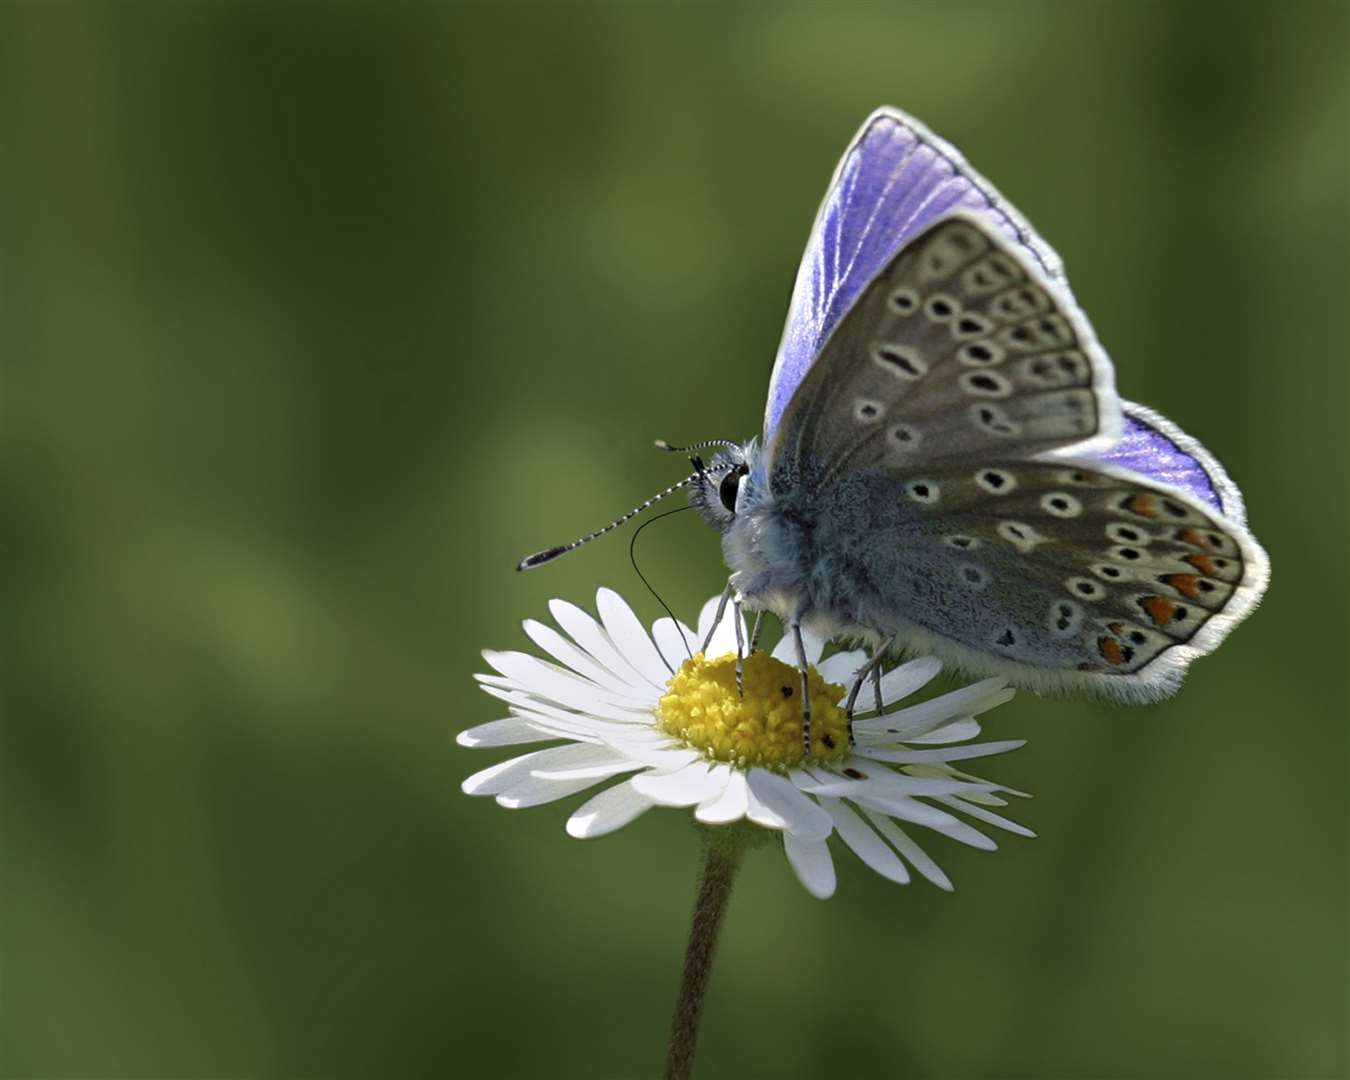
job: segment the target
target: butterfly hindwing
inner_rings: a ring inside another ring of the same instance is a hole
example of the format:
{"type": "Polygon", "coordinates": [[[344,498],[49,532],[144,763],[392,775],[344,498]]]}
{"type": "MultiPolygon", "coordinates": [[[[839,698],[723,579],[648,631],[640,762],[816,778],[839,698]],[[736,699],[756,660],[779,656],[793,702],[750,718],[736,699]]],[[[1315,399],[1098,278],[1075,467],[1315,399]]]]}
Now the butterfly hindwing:
{"type": "Polygon", "coordinates": [[[836,329],[790,403],[770,451],[820,463],[826,477],[877,464],[904,470],[927,464],[1023,456],[1114,437],[1121,424],[1110,363],[1073,300],[1041,274],[981,217],[962,213],[940,219],[903,248],[867,287],[836,329]]]}
{"type": "Polygon", "coordinates": [[[1179,490],[1155,485],[1124,470],[1073,462],[1004,461],[994,465],[945,465],[894,481],[894,497],[902,504],[901,527],[885,541],[903,552],[887,581],[887,604],[917,626],[921,642],[972,667],[1020,675],[1020,681],[1047,688],[1092,681],[1124,698],[1148,699],[1172,689],[1191,656],[1210,651],[1257,598],[1266,580],[1265,555],[1246,531],[1179,490]]]}
{"type": "Polygon", "coordinates": [[[1124,424],[1120,438],[1110,447],[1092,456],[1103,463],[1129,469],[1156,482],[1181,488],[1239,525],[1245,525],[1246,517],[1244,501],[1238,488],[1219,461],[1201,443],[1158,412],[1133,402],[1122,401],[1124,424]]]}

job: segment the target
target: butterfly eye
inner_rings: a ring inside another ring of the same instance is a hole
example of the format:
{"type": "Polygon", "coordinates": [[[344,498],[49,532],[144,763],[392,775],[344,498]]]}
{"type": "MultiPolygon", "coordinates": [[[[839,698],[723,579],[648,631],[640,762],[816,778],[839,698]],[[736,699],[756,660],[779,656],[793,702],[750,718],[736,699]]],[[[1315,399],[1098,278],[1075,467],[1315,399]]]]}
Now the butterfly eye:
{"type": "Polygon", "coordinates": [[[742,479],[749,471],[747,465],[741,464],[728,471],[719,484],[719,497],[725,509],[729,512],[735,514],[736,501],[742,479]]]}

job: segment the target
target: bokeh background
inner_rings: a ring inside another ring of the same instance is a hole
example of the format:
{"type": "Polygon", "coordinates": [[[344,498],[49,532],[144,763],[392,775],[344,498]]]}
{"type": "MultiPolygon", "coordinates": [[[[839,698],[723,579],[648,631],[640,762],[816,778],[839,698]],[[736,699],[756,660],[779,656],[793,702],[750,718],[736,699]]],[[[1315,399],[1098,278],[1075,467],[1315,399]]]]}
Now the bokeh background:
{"type": "MultiPolygon", "coordinates": [[[[907,108],[961,146],[1059,248],[1129,396],[1173,414],[1220,455],[1242,485],[1275,571],[1266,605],[1162,707],[1130,709],[1023,696],[990,718],[992,734],[1032,741],[988,771],[1039,796],[1017,811],[1040,835],[985,854],[929,839],[957,892],[888,884],[845,856],[833,901],[810,900],[771,850],[750,858],[729,917],[697,1063],[700,1077],[1345,1077],[1347,1070],[1347,699],[1348,21],[1346,4],[1016,3],[884,5],[29,4],[0,8],[0,323],[4,568],[0,1072],[7,1076],[192,1077],[255,1075],[645,1077],[660,1069],[700,850],[685,814],[659,813],[593,844],[563,835],[568,804],[512,813],[459,793],[460,778],[494,759],[454,745],[455,731],[501,712],[471,681],[481,647],[526,647],[519,623],[557,594],[589,605],[597,584],[616,586],[654,618],[619,536],[528,576],[511,572],[516,557],[596,527],[681,474],[649,441],[752,434],[801,246],[834,161],[865,114],[886,101],[907,108]]],[[[723,578],[715,539],[689,514],[643,533],[642,565],[672,606],[688,614],[723,578]]]]}

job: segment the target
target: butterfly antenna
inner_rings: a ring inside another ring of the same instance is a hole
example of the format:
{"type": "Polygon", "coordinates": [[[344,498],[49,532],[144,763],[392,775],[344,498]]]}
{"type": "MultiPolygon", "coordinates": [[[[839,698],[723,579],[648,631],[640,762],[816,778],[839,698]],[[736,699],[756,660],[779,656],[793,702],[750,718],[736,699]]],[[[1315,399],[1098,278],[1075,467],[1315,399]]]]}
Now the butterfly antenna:
{"type": "Polygon", "coordinates": [[[543,550],[522,559],[516,567],[519,572],[537,567],[573,550],[613,530],[639,514],[660,500],[698,480],[704,473],[702,462],[695,459],[695,472],[652,497],[600,529],[585,535],[567,544],[543,550]]]}
{"type": "Polygon", "coordinates": [[[733,441],[717,439],[707,440],[686,446],[675,446],[665,440],[657,439],[654,444],[658,449],[666,452],[681,453],[686,453],[712,447],[719,447],[734,450],[739,450],[741,446],[733,441]]]}

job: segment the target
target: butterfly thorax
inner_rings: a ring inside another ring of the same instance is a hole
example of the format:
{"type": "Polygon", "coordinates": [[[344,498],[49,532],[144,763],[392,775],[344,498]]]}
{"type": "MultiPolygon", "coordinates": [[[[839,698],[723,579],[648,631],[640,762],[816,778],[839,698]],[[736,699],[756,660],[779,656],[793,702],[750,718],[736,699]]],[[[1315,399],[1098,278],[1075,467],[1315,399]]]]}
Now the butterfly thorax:
{"type": "Polygon", "coordinates": [[[872,640],[895,632],[894,619],[887,617],[886,562],[867,540],[885,529],[888,535],[916,534],[924,527],[922,519],[893,498],[894,480],[878,469],[859,471],[833,483],[823,483],[819,470],[793,463],[781,463],[770,476],[762,467],[752,467],[742,486],[735,515],[723,524],[723,550],[734,584],[750,610],[768,610],[785,620],[799,619],[821,634],[872,640]]]}

